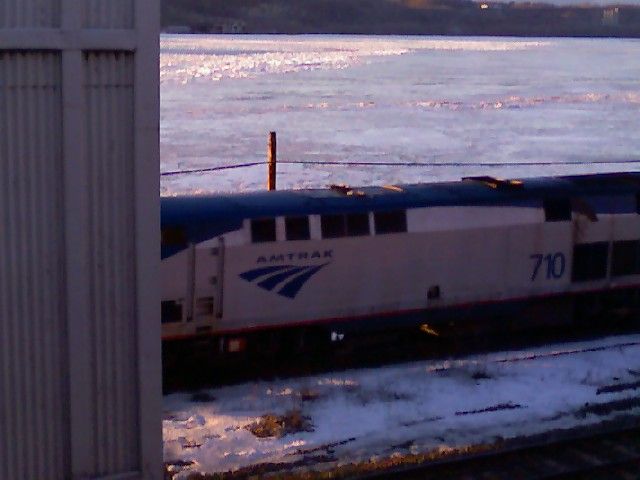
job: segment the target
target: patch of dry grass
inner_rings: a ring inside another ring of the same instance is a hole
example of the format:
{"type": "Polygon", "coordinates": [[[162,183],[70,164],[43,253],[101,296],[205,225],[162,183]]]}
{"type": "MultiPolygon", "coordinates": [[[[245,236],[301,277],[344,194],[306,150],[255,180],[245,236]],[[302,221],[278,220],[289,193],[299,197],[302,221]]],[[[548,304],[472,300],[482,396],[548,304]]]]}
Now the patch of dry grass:
{"type": "Polygon", "coordinates": [[[266,438],[271,437],[280,438],[288,434],[302,432],[313,432],[313,427],[309,417],[303,416],[300,410],[291,410],[282,415],[268,414],[264,415],[256,422],[246,426],[245,428],[258,438],[266,438]]]}

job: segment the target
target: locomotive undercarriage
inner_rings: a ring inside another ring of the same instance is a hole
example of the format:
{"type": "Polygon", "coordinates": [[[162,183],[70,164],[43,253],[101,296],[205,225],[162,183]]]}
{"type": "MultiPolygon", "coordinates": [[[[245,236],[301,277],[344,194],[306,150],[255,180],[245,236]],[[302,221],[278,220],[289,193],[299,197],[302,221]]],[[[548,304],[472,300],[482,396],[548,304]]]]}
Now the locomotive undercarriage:
{"type": "Polygon", "coordinates": [[[165,374],[165,389],[172,390],[206,384],[220,384],[279,375],[297,375],[325,370],[425,358],[449,357],[473,352],[515,348],[552,341],[572,340],[596,335],[631,331],[640,327],[640,288],[635,287],[550,297],[534,300],[452,309],[437,313],[423,311],[383,321],[359,321],[315,325],[293,328],[267,329],[256,332],[201,336],[186,340],[165,341],[163,345],[163,366],[165,374]]]}

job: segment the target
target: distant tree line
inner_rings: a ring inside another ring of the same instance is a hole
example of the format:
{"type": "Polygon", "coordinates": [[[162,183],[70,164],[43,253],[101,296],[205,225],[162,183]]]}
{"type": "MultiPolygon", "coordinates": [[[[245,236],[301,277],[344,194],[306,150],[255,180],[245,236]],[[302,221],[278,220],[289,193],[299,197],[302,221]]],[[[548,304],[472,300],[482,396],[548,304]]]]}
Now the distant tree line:
{"type": "Polygon", "coordinates": [[[595,36],[640,37],[640,7],[629,6],[607,7],[586,6],[560,7],[537,3],[506,3],[463,0],[163,0],[162,23],[165,29],[177,31],[213,32],[276,33],[414,34],[548,36],[595,36]]]}

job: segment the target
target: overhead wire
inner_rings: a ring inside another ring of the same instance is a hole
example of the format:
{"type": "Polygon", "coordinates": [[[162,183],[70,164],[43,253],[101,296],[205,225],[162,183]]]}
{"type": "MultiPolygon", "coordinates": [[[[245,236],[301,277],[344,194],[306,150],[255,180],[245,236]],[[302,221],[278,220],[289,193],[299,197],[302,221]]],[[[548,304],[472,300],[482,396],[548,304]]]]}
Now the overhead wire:
{"type": "MultiPolygon", "coordinates": [[[[623,160],[569,161],[533,161],[511,162],[507,163],[501,162],[436,162],[432,163],[418,162],[383,162],[343,161],[321,160],[314,161],[304,160],[280,160],[276,164],[321,165],[348,166],[388,166],[411,167],[502,167],[525,166],[589,165],[640,164],[640,159],[628,159],[623,160]]],[[[161,172],[161,176],[171,176],[188,174],[203,173],[225,170],[243,168],[261,165],[267,165],[267,160],[237,164],[207,167],[195,169],[179,170],[161,172]]]]}

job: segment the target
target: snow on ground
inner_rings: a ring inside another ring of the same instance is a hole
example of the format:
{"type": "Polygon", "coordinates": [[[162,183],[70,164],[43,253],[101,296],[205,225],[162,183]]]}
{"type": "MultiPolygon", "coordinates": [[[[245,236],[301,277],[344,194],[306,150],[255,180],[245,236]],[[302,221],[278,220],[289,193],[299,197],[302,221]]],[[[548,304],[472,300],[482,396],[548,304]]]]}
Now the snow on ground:
{"type": "MultiPolygon", "coordinates": [[[[457,447],[557,429],[598,423],[608,417],[585,413],[584,405],[638,397],[637,385],[611,393],[598,392],[598,388],[640,381],[640,335],[629,335],[591,341],[543,347],[522,351],[476,355],[454,360],[430,360],[373,369],[355,370],[268,382],[251,383],[208,390],[199,394],[200,402],[192,402],[192,394],[171,394],[164,398],[164,457],[166,462],[191,462],[177,477],[184,477],[193,472],[220,472],[266,462],[293,462],[309,456],[324,454],[325,465],[313,465],[317,469],[400,453],[417,453],[440,447],[457,447]],[[309,418],[314,430],[285,435],[281,438],[256,438],[246,427],[269,413],[281,415],[294,410],[309,418]]],[[[640,414],[637,408],[623,413],[640,414]]]]}

